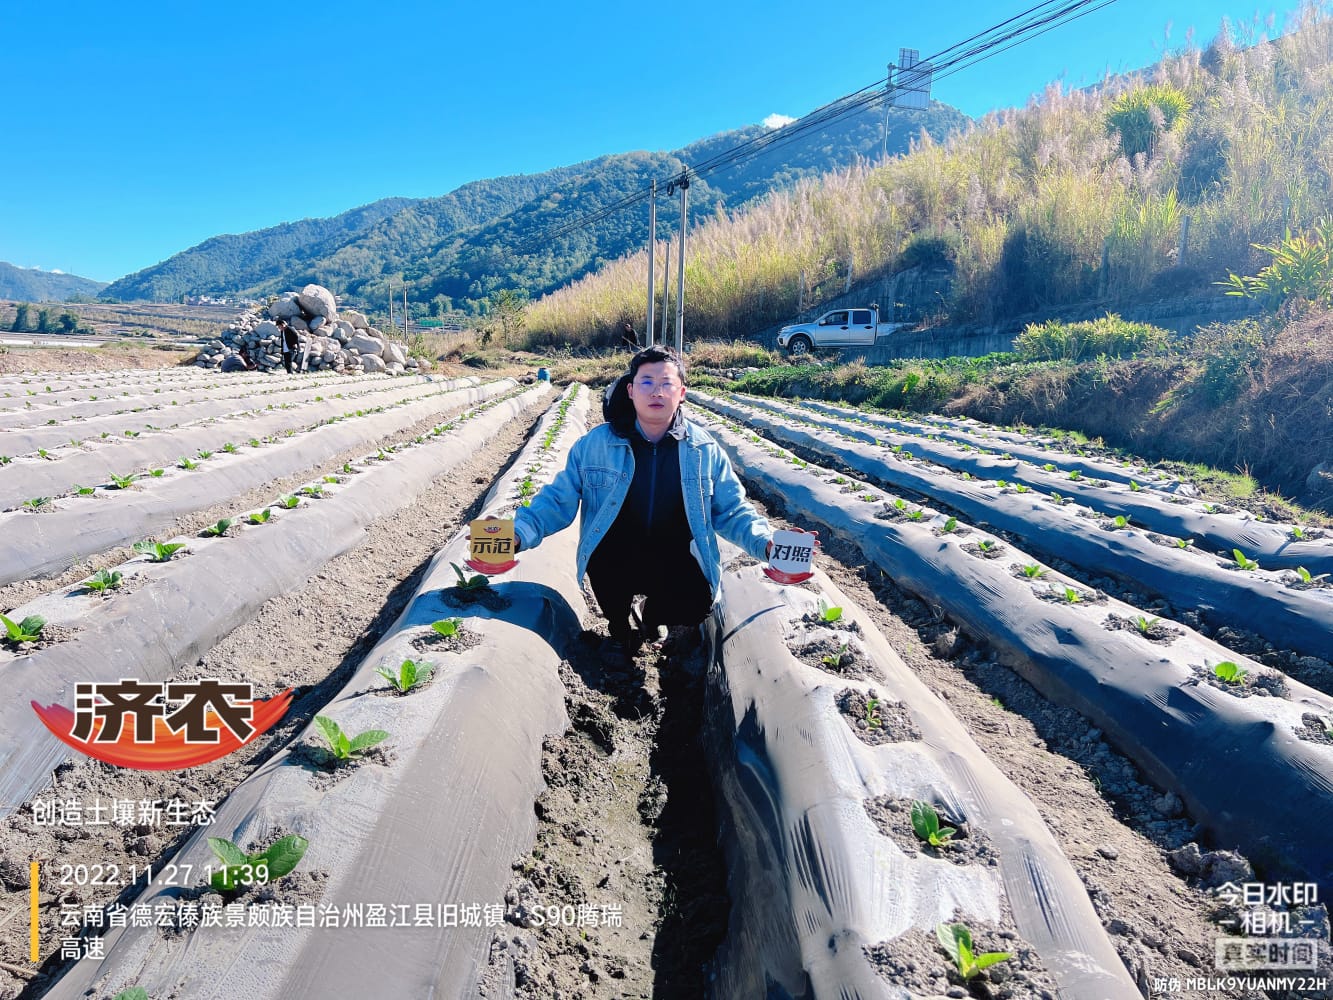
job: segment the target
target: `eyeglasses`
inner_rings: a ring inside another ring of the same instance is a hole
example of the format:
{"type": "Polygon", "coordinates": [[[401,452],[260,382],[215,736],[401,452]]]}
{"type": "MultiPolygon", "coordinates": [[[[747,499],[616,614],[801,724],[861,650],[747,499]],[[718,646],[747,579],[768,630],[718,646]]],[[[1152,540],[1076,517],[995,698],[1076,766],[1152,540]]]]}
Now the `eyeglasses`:
{"type": "Polygon", "coordinates": [[[665,379],[659,382],[647,377],[636,380],[635,384],[638,390],[646,394],[651,394],[658,390],[667,395],[671,395],[680,387],[680,383],[670,379],[665,379]]]}

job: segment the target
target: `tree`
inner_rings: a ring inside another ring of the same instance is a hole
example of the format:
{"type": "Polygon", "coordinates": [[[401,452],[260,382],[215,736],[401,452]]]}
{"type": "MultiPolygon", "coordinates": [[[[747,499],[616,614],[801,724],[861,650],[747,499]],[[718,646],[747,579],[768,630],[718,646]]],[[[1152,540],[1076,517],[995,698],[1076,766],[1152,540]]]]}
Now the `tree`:
{"type": "Polygon", "coordinates": [[[36,332],[41,333],[46,333],[51,332],[51,309],[39,309],[37,323],[36,332]]]}
{"type": "Polygon", "coordinates": [[[508,344],[512,335],[521,330],[525,322],[525,314],[526,300],[523,294],[510,289],[502,289],[490,297],[490,313],[500,324],[504,343],[508,344]]]}
{"type": "Polygon", "coordinates": [[[79,316],[70,310],[65,310],[60,315],[58,321],[60,333],[71,334],[77,332],[79,325],[79,316]]]}
{"type": "Polygon", "coordinates": [[[15,317],[11,329],[15,332],[26,332],[28,328],[31,307],[29,303],[24,302],[17,304],[15,317]]]}

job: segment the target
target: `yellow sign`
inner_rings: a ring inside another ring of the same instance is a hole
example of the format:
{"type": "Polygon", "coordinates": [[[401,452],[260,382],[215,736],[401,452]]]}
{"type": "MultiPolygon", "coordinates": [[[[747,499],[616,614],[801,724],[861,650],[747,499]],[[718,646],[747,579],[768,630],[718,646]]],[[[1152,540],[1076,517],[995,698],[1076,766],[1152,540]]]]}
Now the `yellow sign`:
{"type": "Polygon", "coordinates": [[[513,520],[489,518],[470,521],[470,558],[467,563],[476,571],[489,574],[503,573],[515,566],[515,529],[513,520]]]}

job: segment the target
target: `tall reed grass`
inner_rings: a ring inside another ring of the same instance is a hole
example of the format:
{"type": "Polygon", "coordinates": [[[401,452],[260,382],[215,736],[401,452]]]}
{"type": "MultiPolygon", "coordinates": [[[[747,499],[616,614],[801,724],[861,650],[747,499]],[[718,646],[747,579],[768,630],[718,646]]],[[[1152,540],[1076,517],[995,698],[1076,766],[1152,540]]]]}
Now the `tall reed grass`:
{"type": "MultiPolygon", "coordinates": [[[[927,238],[953,256],[952,298],[945,304],[948,320],[989,322],[1018,313],[1092,298],[1115,305],[1150,293],[1166,278],[1202,289],[1232,271],[1251,274],[1263,257],[1252,245],[1278,240],[1285,228],[1301,229],[1333,211],[1333,25],[1327,0],[1307,4],[1289,20],[1286,33],[1270,42],[1255,27],[1239,44],[1229,29],[1205,50],[1187,47],[1134,79],[1112,79],[1089,91],[1068,92],[1055,84],[1026,108],[993,114],[941,144],[922,136],[909,153],[874,164],[865,163],[778,191],[747,211],[711,216],[690,233],[685,277],[688,336],[721,339],[743,336],[794,316],[800,304],[815,305],[856,281],[902,269],[927,238]],[[1107,118],[1112,100],[1149,85],[1180,92],[1191,110],[1172,128],[1163,127],[1148,151],[1127,156],[1107,118]],[[1190,217],[1188,243],[1182,248],[1182,221],[1190,217]]],[[[527,347],[590,342],[645,311],[647,252],[641,250],[543,298],[528,309],[527,347]]]]}

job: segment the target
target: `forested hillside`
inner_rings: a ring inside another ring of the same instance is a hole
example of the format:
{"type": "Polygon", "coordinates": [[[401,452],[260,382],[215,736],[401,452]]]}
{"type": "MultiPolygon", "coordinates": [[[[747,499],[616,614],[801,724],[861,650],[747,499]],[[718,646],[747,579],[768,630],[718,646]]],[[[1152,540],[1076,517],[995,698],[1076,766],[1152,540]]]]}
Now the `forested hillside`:
{"type": "Polygon", "coordinates": [[[63,301],[82,296],[96,296],[107,284],[70,274],[44,271],[33,268],[21,268],[5,262],[0,262],[0,299],[35,302],[46,301],[63,301]]]}
{"type": "MultiPolygon", "coordinates": [[[[648,207],[645,203],[610,216],[597,225],[520,256],[513,249],[538,239],[553,227],[602,208],[705,159],[767,132],[763,126],[753,126],[709,137],[675,152],[624,152],[541,173],[476,181],[436,199],[386,199],[331,219],[294,222],[248,234],[216,237],[108,286],[104,298],[172,300],[191,294],[262,296],[314,281],[329,287],[345,301],[370,307],[383,306],[390,286],[407,282],[409,298],[419,310],[481,312],[493,292],[506,288],[534,298],[572,281],[647,242],[648,207]]],[[[885,110],[875,103],[840,121],[731,165],[691,184],[691,216],[701,221],[720,210],[736,210],[775,189],[888,152],[902,152],[924,131],[940,139],[966,125],[969,119],[950,107],[936,104],[926,111],[885,110]]],[[[671,207],[662,199],[658,233],[664,238],[673,229],[671,207]]]]}

